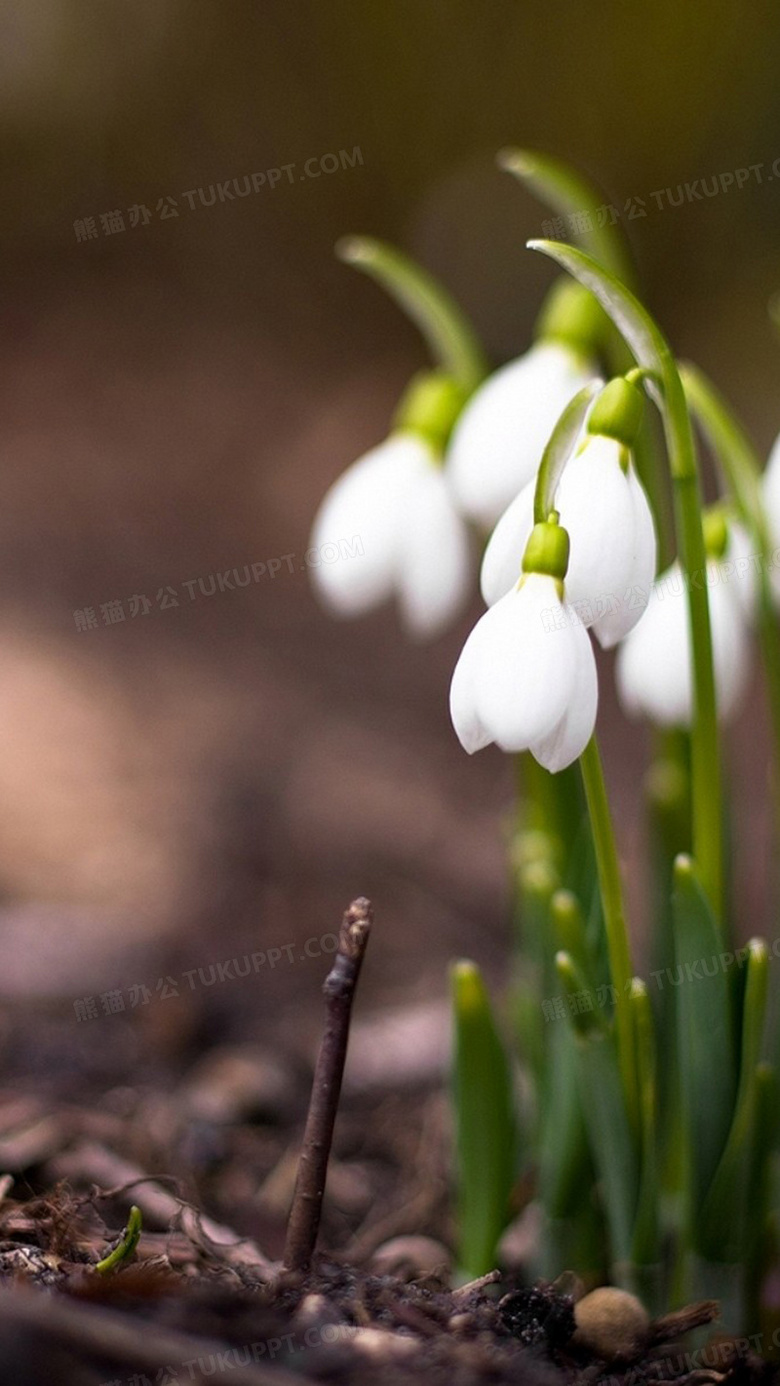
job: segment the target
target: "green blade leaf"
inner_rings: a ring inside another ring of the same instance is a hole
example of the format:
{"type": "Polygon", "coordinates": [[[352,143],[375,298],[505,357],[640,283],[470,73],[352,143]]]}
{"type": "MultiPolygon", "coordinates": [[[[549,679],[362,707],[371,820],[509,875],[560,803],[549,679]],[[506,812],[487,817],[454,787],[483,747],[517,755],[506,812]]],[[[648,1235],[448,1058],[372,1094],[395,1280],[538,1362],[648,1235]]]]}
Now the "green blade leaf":
{"type": "MultiPolygon", "coordinates": [[[[631,1278],[633,1232],[637,1207],[638,1183],[637,1153],[632,1137],[613,1033],[605,1028],[602,1016],[590,1011],[581,1012],[574,1004],[570,1016],[576,1040],[582,1108],[608,1226],[613,1276],[619,1284],[631,1278]]],[[[559,952],[556,962],[560,979],[570,997],[578,997],[584,990],[584,979],[569,954],[559,952]]]]}
{"type": "Polygon", "coordinates": [[[744,1260],[750,1242],[752,1210],[749,1205],[748,1197],[755,1160],[754,1142],[756,1137],[760,1094],[763,1084],[763,1066],[760,1061],[764,1037],[768,983],[768,952],[764,940],[754,939],[748,945],[747,971],[743,1013],[739,1084],[733,1118],[724,1152],[702,1210],[699,1232],[699,1242],[703,1252],[710,1260],[736,1263],[744,1260]]]}
{"type": "Polygon", "coordinates": [[[675,990],[678,1058],[683,1112],[688,1135],[688,1155],[691,1163],[690,1210],[692,1217],[699,1210],[723,1152],[733,1114],[736,1086],[733,1024],[728,976],[719,961],[722,943],[710,907],[690,858],[681,854],[675,861],[673,900],[677,984],[675,990]],[[703,968],[713,969],[713,975],[705,974],[703,968]]]}
{"type": "Polygon", "coordinates": [[[598,261],[626,282],[632,282],[634,275],[631,259],[622,230],[611,224],[599,225],[598,211],[605,209],[604,195],[577,170],[563,161],[539,152],[509,148],[500,152],[497,158],[499,165],[529,188],[539,199],[559,215],[567,216],[583,214],[576,223],[584,229],[577,232],[577,239],[598,261]],[[588,217],[592,223],[589,230],[587,225],[588,217]]]}
{"type": "Polygon", "coordinates": [[[453,1089],[456,1133],[458,1193],[459,1265],[470,1277],[478,1277],[493,1267],[497,1243],[506,1225],[515,1167],[516,1135],[511,1074],[507,1058],[495,1025],[489,1000],[478,966],[468,960],[455,963],[451,973],[455,1033],[453,1089]]]}
{"type": "Polygon", "coordinates": [[[588,1158],[586,1136],[581,1107],[578,1066],[575,1042],[571,1027],[565,1020],[553,1021],[548,1043],[547,1061],[541,1106],[539,1148],[539,1197],[550,1220],[557,1221],[573,1215],[582,1199],[581,1175],[588,1158]]]}
{"type": "Polygon", "coordinates": [[[640,1117],[640,1182],[638,1206],[633,1240],[632,1257],[634,1263],[641,1265],[656,1265],[660,1260],[659,1231],[658,1121],[657,1063],[655,1033],[651,1008],[645,984],[639,978],[633,978],[630,997],[636,1040],[640,1117]]]}

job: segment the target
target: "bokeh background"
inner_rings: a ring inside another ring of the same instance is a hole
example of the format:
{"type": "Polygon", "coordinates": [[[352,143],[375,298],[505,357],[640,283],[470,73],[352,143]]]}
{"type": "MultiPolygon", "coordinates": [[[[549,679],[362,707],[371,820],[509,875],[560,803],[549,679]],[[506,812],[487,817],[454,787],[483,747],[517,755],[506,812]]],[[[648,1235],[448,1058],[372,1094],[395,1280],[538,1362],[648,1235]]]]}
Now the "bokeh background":
{"type": "MultiPolygon", "coordinates": [[[[682,354],[694,356],[728,392],[765,452],[780,424],[780,351],[766,307],[780,285],[780,180],[769,176],[780,151],[779,14],[770,4],[660,0],[645,6],[504,0],[338,0],[134,0],[4,0],[0,7],[0,273],[3,311],[0,315],[0,934],[5,995],[74,998],[163,973],[172,955],[191,968],[253,948],[286,945],[331,931],[350,898],[364,892],[376,901],[374,988],[392,1000],[444,996],[444,961],[463,952],[497,968],[509,932],[499,825],[510,804],[510,769],[492,749],[471,762],[458,747],[445,712],[449,673],[478,606],[433,647],[410,647],[391,611],[349,626],[330,622],[312,598],[304,561],[312,515],[325,488],[348,462],[383,435],[401,389],[425,358],[418,337],[373,285],[336,262],[332,245],[346,231],[368,232],[398,243],[442,277],[472,315],[496,363],[523,350],[552,269],[522,248],[549,214],[494,164],[496,150],[511,143],[553,152],[581,166],[620,211],[650,303],[682,354]],[[651,193],[754,164],[763,169],[740,189],[660,210],[651,193]],[[216,572],[278,557],[286,561],[245,589],[205,595],[216,572]],[[293,173],[232,200],[213,200],[212,185],[293,165],[293,173]],[[102,606],[120,601],[126,618],[107,625],[102,606]],[[75,613],[90,610],[97,625],[79,630],[75,613]]],[[[769,850],[758,686],[731,746],[738,801],[745,933],[758,929],[769,850]]],[[[602,727],[633,903],[641,898],[640,781],[646,736],[616,713],[605,661],[602,727]]],[[[312,959],[268,975],[262,1007],[314,1005],[323,966],[312,959]]]]}

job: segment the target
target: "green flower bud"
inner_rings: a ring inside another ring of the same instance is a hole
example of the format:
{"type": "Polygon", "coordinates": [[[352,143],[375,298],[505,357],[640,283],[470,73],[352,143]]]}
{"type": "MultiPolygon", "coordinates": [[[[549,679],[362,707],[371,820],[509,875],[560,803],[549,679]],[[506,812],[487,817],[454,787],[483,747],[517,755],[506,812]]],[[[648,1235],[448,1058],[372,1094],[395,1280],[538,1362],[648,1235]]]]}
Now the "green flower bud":
{"type": "Polygon", "coordinates": [[[565,577],[569,559],[569,539],[568,532],[560,526],[557,512],[552,511],[547,521],[535,525],[529,538],[522,561],[522,571],[526,574],[532,573],[550,576],[562,583],[565,577]]]}
{"type": "Polygon", "coordinates": [[[418,374],[413,378],[402,397],[393,420],[394,430],[414,433],[430,443],[438,454],[443,453],[451,431],[468,397],[466,389],[450,375],[440,371],[425,371],[418,374]]]}
{"type": "Polygon", "coordinates": [[[590,357],[597,353],[603,344],[608,327],[608,320],[601,306],[591,293],[573,279],[567,277],[554,284],[547,296],[535,326],[534,337],[536,341],[559,341],[571,347],[575,352],[590,357]]]}
{"type": "Polygon", "coordinates": [[[642,422],[644,407],[644,397],[640,388],[623,377],[614,377],[604,388],[596,400],[587,421],[587,433],[613,438],[629,449],[634,444],[642,422]]]}

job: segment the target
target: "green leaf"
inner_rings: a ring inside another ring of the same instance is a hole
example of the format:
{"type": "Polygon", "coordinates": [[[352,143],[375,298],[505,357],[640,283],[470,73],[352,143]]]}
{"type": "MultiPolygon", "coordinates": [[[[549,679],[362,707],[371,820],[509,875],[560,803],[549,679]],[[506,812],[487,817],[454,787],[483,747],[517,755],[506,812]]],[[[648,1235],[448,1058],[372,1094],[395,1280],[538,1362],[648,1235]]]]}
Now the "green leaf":
{"type": "Polygon", "coordinates": [[[675,962],[679,982],[675,988],[678,1062],[683,1112],[688,1136],[688,1151],[691,1167],[690,1212],[694,1216],[701,1206],[723,1152],[733,1114],[736,1084],[734,1037],[728,976],[720,963],[721,939],[710,907],[690,858],[681,854],[675,862],[673,901],[675,928],[675,962]],[[704,967],[715,974],[705,976],[704,967]]]}
{"type": "Polygon", "coordinates": [[[652,1013],[646,987],[640,979],[633,978],[630,997],[636,1040],[640,1118],[640,1183],[637,1215],[634,1231],[632,1260],[639,1265],[655,1265],[660,1261],[659,1227],[658,1124],[657,1055],[652,1013]]]}
{"type": "MultiPolygon", "coordinates": [[[[631,1277],[633,1232],[637,1208],[638,1182],[637,1152],[632,1137],[613,1033],[605,1027],[603,1018],[598,1012],[580,1011],[573,1001],[571,1012],[571,1021],[576,1039],[582,1110],[599,1183],[600,1195],[607,1218],[613,1276],[619,1284],[631,1277]]],[[[575,998],[585,990],[583,978],[569,954],[559,953],[556,960],[560,979],[570,997],[575,998]]]]}
{"type": "Polygon", "coordinates": [[[562,216],[582,215],[575,224],[582,228],[575,234],[578,240],[598,261],[626,282],[632,282],[634,273],[626,241],[617,224],[600,226],[598,212],[604,210],[605,200],[603,193],[574,168],[563,161],[539,152],[509,148],[498,153],[498,164],[518,179],[552,210],[562,216]]]}
{"type": "Polygon", "coordinates": [[[589,1158],[579,1090],[579,1077],[575,1038],[570,1025],[564,1020],[550,1021],[546,1069],[541,1095],[539,1151],[539,1197],[549,1219],[556,1221],[573,1216],[582,1200],[582,1172],[589,1158]]]}
{"type": "Polygon", "coordinates": [[[506,1225],[515,1167],[516,1135],[511,1075],[507,1058],[495,1025],[489,1000],[478,966],[468,960],[455,963],[451,973],[455,1032],[453,1089],[456,1135],[458,1192],[459,1262],[462,1270],[474,1278],[493,1268],[497,1243],[506,1225]]]}
{"type": "Polygon", "coordinates": [[[739,1083],[734,1113],[725,1149],[702,1210],[699,1231],[699,1242],[704,1254],[712,1261],[735,1262],[743,1261],[750,1242],[753,1211],[749,1203],[751,1177],[755,1162],[754,1144],[758,1134],[759,1097],[764,1083],[763,1066],[760,1061],[764,1037],[768,983],[768,952],[764,940],[754,939],[748,945],[747,970],[743,1014],[739,1083]]]}
{"type": "Polygon", "coordinates": [[[588,940],[585,922],[579,901],[571,891],[560,889],[554,895],[550,903],[550,918],[556,950],[570,955],[589,990],[594,993],[597,986],[596,977],[598,960],[592,957],[588,940]]]}

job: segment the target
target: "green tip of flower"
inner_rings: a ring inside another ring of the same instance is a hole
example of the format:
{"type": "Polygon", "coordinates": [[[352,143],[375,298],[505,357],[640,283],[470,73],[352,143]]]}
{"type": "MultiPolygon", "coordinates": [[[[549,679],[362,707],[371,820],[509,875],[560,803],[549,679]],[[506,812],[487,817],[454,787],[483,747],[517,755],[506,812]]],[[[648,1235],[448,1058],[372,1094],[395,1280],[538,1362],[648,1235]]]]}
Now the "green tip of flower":
{"type": "Polygon", "coordinates": [[[644,412],[644,397],[640,387],[620,375],[609,381],[596,399],[587,421],[587,430],[591,435],[604,436],[614,439],[630,449],[635,442],[641,426],[644,412]]]}
{"type": "Polygon", "coordinates": [[[568,276],[564,276],[553,285],[546,298],[534,329],[535,340],[562,342],[577,352],[590,356],[598,352],[603,344],[608,330],[608,319],[599,303],[589,291],[568,276]]]}
{"type": "Polygon", "coordinates": [[[568,567],[570,546],[568,532],[558,523],[557,512],[552,511],[547,521],[534,525],[526,547],[522,562],[522,571],[526,574],[537,574],[549,576],[561,582],[565,577],[568,567]]]}
{"type": "Polygon", "coordinates": [[[393,425],[395,429],[415,433],[429,443],[437,453],[443,452],[453,427],[468,397],[468,390],[450,375],[442,371],[424,371],[415,376],[402,397],[394,418],[393,425]]]}

